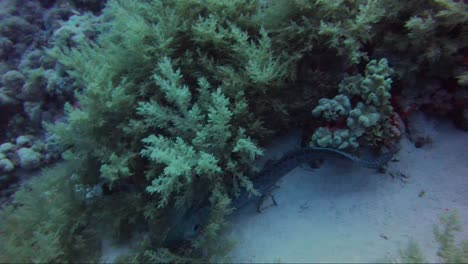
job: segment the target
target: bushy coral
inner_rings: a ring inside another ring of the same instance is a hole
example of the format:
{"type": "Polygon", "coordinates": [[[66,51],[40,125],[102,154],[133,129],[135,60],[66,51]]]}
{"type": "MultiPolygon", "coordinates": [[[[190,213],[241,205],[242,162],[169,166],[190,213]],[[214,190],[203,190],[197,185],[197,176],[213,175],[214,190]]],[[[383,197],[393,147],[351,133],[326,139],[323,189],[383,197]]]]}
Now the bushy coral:
{"type": "Polygon", "coordinates": [[[35,262],[40,263],[44,262],[91,261],[96,261],[99,254],[99,241],[89,226],[86,210],[81,201],[75,196],[68,169],[73,168],[68,164],[61,164],[45,171],[41,177],[35,178],[16,193],[13,203],[2,208],[0,212],[0,231],[2,235],[0,242],[0,258],[2,262],[17,263],[35,262]]]}
{"type": "Polygon", "coordinates": [[[440,217],[441,226],[434,226],[434,235],[437,242],[439,246],[438,255],[441,259],[443,263],[465,263],[468,259],[468,241],[463,241],[458,247],[457,245],[455,235],[463,230],[461,225],[459,216],[457,211],[452,211],[445,214],[440,217]]]}
{"type": "Polygon", "coordinates": [[[99,18],[89,13],[86,13],[82,15],[74,15],[69,18],[66,22],[62,22],[59,28],[53,32],[54,45],[62,47],[73,47],[91,38],[95,35],[96,29],[96,25],[99,21],[99,18]]]}
{"type": "MultiPolygon", "coordinates": [[[[273,47],[268,33],[259,25],[252,26],[238,18],[254,11],[253,2],[217,2],[203,3],[196,1],[157,1],[149,3],[138,1],[111,1],[102,15],[109,21],[100,25],[101,33],[95,42],[86,41],[71,49],[62,46],[50,51],[65,65],[70,68],[70,73],[85,89],[78,97],[79,104],[66,106],[68,121],[50,126],[60,143],[70,147],[65,156],[84,165],[76,173],[80,182],[88,184],[103,184],[104,188],[118,191],[126,186],[143,191],[144,201],[138,208],[145,208],[138,212],[145,215],[147,228],[151,230],[156,221],[163,238],[171,234],[167,230],[178,223],[180,215],[201,203],[212,204],[211,221],[202,227],[206,243],[213,238],[223,224],[223,216],[229,212],[229,197],[241,188],[250,188],[248,177],[252,168],[252,161],[263,153],[255,141],[266,129],[259,120],[278,111],[271,105],[259,103],[256,110],[251,103],[254,99],[267,101],[272,96],[267,91],[278,91],[279,86],[290,74],[285,66],[290,62],[285,54],[278,53],[273,47]],[[179,212],[168,222],[158,222],[159,216],[174,205],[179,212]],[[209,11],[209,16],[200,16],[209,11]]],[[[153,247],[161,247],[160,242],[153,239],[153,247]]],[[[102,200],[111,199],[103,195],[102,200]]]]}
{"type": "Polygon", "coordinates": [[[424,256],[418,243],[413,240],[410,240],[406,248],[400,251],[401,259],[402,263],[425,263],[428,261],[426,261],[424,256]]]}

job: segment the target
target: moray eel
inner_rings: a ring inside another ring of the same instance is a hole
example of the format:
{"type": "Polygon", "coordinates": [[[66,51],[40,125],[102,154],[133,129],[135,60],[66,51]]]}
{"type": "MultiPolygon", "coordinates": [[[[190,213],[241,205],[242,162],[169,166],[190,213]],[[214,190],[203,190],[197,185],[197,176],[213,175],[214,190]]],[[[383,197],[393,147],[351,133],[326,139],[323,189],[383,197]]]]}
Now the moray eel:
{"type": "MultiPolygon", "coordinates": [[[[383,166],[393,158],[393,153],[389,152],[382,155],[376,159],[361,159],[348,153],[338,150],[329,148],[307,147],[287,152],[282,158],[271,164],[263,168],[252,181],[255,189],[260,193],[260,197],[268,195],[279,179],[301,164],[318,159],[329,157],[335,157],[347,159],[365,168],[377,169],[383,166]]],[[[243,189],[238,197],[234,200],[232,204],[236,209],[240,209],[254,200],[259,198],[259,196],[255,196],[245,189],[243,189]]]]}
{"type": "MultiPolygon", "coordinates": [[[[280,159],[264,167],[252,180],[254,188],[261,195],[255,196],[244,188],[237,197],[233,199],[232,204],[234,208],[239,209],[256,200],[262,199],[271,192],[277,181],[292,170],[303,163],[323,158],[332,157],[336,157],[346,159],[365,168],[377,169],[383,166],[391,160],[394,153],[390,152],[386,153],[375,159],[362,159],[345,152],[336,149],[313,147],[307,147],[288,152],[280,159]]],[[[199,235],[201,228],[206,222],[209,216],[209,206],[205,206],[187,212],[179,224],[174,226],[168,235],[168,240],[173,245],[178,242],[186,241],[190,241],[194,239],[199,235]]]]}

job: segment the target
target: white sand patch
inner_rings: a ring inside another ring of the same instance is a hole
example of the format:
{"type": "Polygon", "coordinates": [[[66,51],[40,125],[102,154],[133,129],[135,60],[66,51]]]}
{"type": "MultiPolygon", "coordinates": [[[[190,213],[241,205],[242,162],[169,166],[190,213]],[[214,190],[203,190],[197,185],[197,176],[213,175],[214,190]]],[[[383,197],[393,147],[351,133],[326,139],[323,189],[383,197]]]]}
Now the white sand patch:
{"type": "MultiPolygon", "coordinates": [[[[439,223],[439,216],[447,210],[455,209],[459,211],[463,226],[468,230],[468,133],[458,130],[449,123],[431,119],[426,125],[434,141],[432,145],[417,149],[407,140],[402,140],[402,148],[396,156],[401,161],[390,164],[388,172],[400,172],[408,176],[407,179],[379,173],[374,170],[362,168],[343,160],[327,162],[320,168],[313,171],[297,168],[285,176],[278,184],[280,188],[274,191],[278,206],[269,208],[260,214],[256,213],[254,204],[240,210],[233,215],[231,229],[227,231],[227,236],[238,243],[231,255],[232,262],[348,262],[373,262],[386,256],[398,257],[398,249],[403,249],[411,237],[419,243],[429,261],[437,262],[437,247],[433,234],[433,225],[439,223]],[[418,197],[423,190],[426,195],[418,197]]],[[[288,150],[297,145],[297,139],[289,138],[273,147],[273,155],[278,157],[278,149],[288,150]]],[[[459,238],[468,239],[468,232],[464,231],[459,238]]]]}

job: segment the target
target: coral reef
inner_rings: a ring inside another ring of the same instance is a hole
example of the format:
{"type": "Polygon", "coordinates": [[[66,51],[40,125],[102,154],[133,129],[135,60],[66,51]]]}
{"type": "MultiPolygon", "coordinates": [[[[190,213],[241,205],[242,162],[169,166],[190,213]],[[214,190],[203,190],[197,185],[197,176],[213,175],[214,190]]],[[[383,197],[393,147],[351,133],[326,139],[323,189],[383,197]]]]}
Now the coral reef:
{"type": "Polygon", "coordinates": [[[123,240],[138,232],[150,233],[133,261],[207,261],[219,248],[214,241],[226,222],[224,217],[231,212],[230,199],[242,190],[254,192],[250,178],[256,172],[252,162],[262,154],[262,146],[294,126],[309,127],[314,145],[357,150],[363,147],[395,144],[402,133],[402,124],[414,110],[426,110],[454,117],[459,125],[466,128],[467,108],[465,92],[467,64],[466,5],[459,1],[429,0],[422,4],[419,0],[292,1],[197,0],[111,1],[79,0],[36,1],[6,0],[0,2],[0,128],[0,192],[12,194],[10,187],[19,185],[16,171],[40,168],[62,157],[67,161],[61,169],[53,169],[21,188],[2,212],[0,251],[1,260],[21,262],[60,262],[81,261],[83,256],[92,255],[84,245],[101,230],[123,240]],[[210,209],[208,220],[201,228],[201,235],[192,243],[168,243],[172,232],[186,215],[208,205],[210,209]]]}
{"type": "MultiPolygon", "coordinates": [[[[74,91],[78,89],[65,72],[65,70],[55,59],[44,52],[44,48],[51,47],[55,45],[66,46],[74,45],[82,39],[92,37],[93,29],[93,15],[86,13],[82,16],[71,16],[77,7],[73,2],[63,1],[52,1],[48,4],[38,1],[3,0],[1,5],[0,56],[1,69],[0,92],[0,108],[3,114],[0,123],[3,128],[0,135],[0,140],[10,140],[19,134],[24,133],[44,134],[44,128],[41,122],[50,122],[63,115],[63,103],[74,101],[73,96],[74,91]],[[80,21],[75,17],[85,17],[87,22],[80,21]],[[65,23],[70,16],[70,22],[65,23]]],[[[88,1],[78,1],[82,7],[88,1]]],[[[105,1],[98,1],[100,6],[105,1]]]]}

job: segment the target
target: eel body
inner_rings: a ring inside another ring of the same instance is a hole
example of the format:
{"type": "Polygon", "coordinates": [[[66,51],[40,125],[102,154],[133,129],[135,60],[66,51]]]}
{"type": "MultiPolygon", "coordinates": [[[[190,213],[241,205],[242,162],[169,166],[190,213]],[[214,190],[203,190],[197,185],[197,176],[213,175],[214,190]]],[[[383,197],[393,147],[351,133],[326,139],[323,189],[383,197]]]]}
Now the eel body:
{"type": "MultiPolygon", "coordinates": [[[[376,169],[381,167],[391,160],[393,153],[388,152],[375,159],[362,159],[345,152],[328,148],[308,147],[291,151],[287,153],[281,158],[273,163],[266,166],[252,179],[253,185],[256,191],[260,194],[259,196],[253,195],[250,191],[243,189],[237,197],[232,202],[232,207],[239,209],[254,201],[264,197],[269,194],[279,179],[295,168],[303,163],[323,158],[332,157],[344,158],[363,167],[376,169]]],[[[188,240],[193,240],[199,235],[200,227],[206,224],[210,211],[209,205],[188,211],[172,229],[166,238],[173,242],[188,240]]]]}
{"type": "MultiPolygon", "coordinates": [[[[363,167],[377,169],[381,167],[391,160],[394,154],[390,152],[386,153],[375,159],[362,159],[345,152],[336,149],[313,147],[308,147],[291,151],[285,154],[282,158],[271,164],[264,167],[252,181],[254,187],[261,197],[267,195],[271,190],[279,179],[301,164],[318,159],[330,157],[337,157],[349,160],[363,167]]],[[[259,197],[252,194],[247,190],[243,189],[237,198],[232,203],[235,208],[238,209],[243,207],[259,197]]]]}

